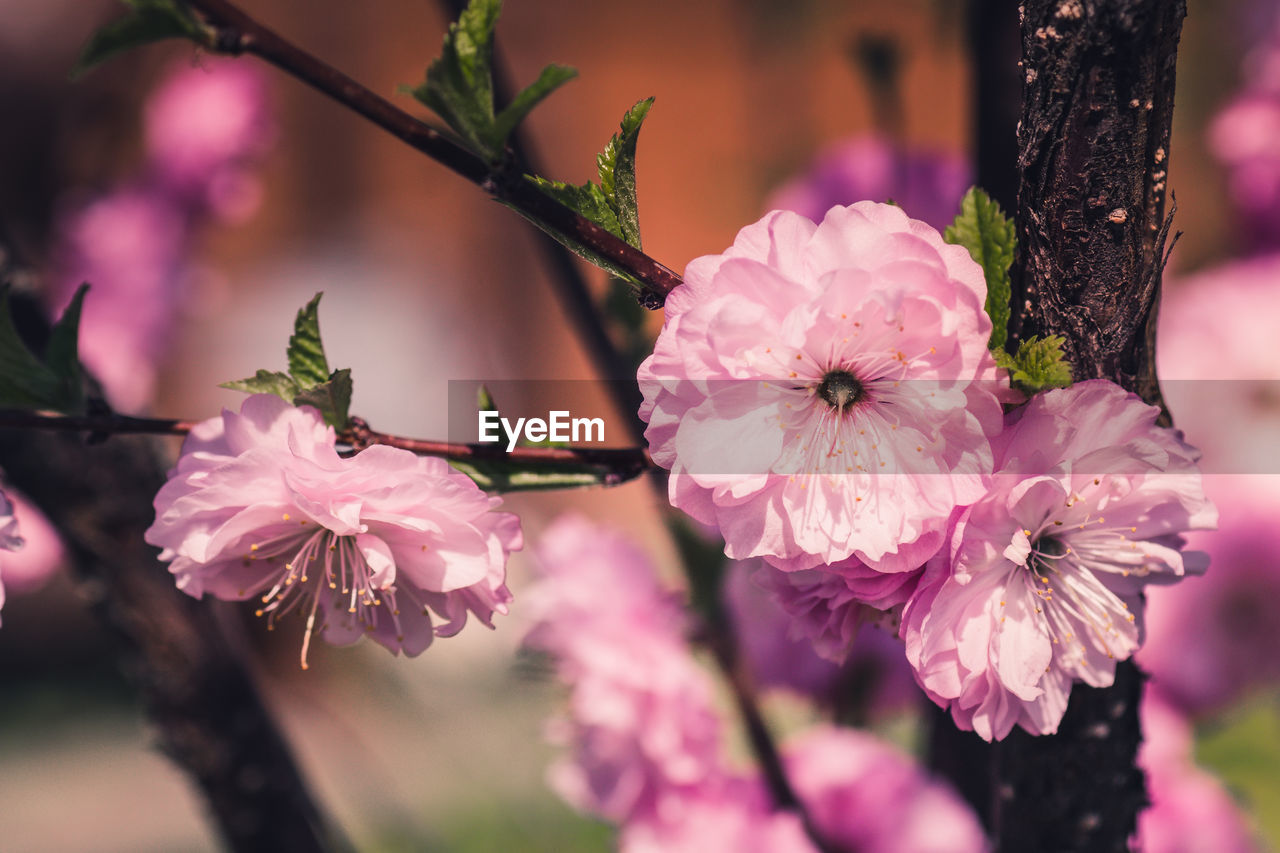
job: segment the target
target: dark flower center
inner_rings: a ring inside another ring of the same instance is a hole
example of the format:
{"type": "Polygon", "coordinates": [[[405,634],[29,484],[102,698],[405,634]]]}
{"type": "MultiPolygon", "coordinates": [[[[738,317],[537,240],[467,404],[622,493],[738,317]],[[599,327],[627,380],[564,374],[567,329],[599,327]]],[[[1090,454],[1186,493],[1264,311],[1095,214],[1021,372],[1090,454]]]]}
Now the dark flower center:
{"type": "Polygon", "coordinates": [[[838,411],[843,411],[866,398],[866,392],[861,382],[850,372],[843,370],[835,370],[826,374],[817,388],[817,395],[829,405],[838,411]]]}
{"type": "Polygon", "coordinates": [[[1056,561],[1067,553],[1068,548],[1064,542],[1057,538],[1051,536],[1038,539],[1032,546],[1033,550],[1029,564],[1030,568],[1039,576],[1047,576],[1056,561]]]}

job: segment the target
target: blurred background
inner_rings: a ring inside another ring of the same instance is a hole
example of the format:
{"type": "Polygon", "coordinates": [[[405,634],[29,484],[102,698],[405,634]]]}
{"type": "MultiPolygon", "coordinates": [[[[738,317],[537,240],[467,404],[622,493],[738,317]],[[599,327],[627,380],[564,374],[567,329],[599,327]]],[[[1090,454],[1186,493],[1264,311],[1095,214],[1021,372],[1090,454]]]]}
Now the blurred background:
{"type": "MultiPolygon", "coordinates": [[[[449,380],[589,379],[594,374],[545,277],[532,228],[458,177],[309,89],[254,60],[218,60],[174,43],[131,52],[71,84],[67,73],[91,31],[121,11],[115,2],[0,0],[0,240],[18,283],[59,311],[81,279],[91,279],[84,345],[119,409],[167,417],[206,418],[242,399],[216,384],[282,366],[294,312],[316,292],[330,362],[355,374],[353,411],[384,432],[442,439],[448,428],[449,380]]],[[[582,75],[539,107],[524,127],[551,178],[579,183],[595,176],[595,156],[634,101],[657,97],[639,142],[638,186],[645,251],[673,269],[729,245],[737,231],[769,209],[890,198],[941,228],[968,182],[971,88],[963,4],[925,0],[725,0],[631,3],[507,0],[498,47],[515,82],[524,85],[549,61],[575,66],[582,75]]],[[[509,568],[516,604],[493,633],[475,625],[408,662],[373,646],[314,648],[309,672],[299,671],[293,631],[267,636],[244,607],[218,604],[253,637],[262,683],[319,795],[363,850],[607,850],[611,830],[563,806],[542,780],[553,749],[542,732],[564,697],[545,664],[518,651],[528,556],[518,555],[509,568]]],[[[81,599],[51,550],[29,569],[4,567],[8,596],[0,642],[0,845],[6,850],[207,850],[218,844],[187,781],[155,750],[133,694],[81,599]]],[[[1179,56],[1177,111],[1169,169],[1182,237],[1172,258],[1169,317],[1172,376],[1201,380],[1207,352],[1230,362],[1217,377],[1280,379],[1280,356],[1270,329],[1210,323],[1229,297],[1242,324],[1280,312],[1280,189],[1280,68],[1269,2],[1191,0],[1179,56]]],[[[1197,726],[1197,760],[1224,780],[1259,837],[1280,844],[1280,729],[1273,678],[1280,652],[1280,606],[1255,594],[1274,578],[1276,487],[1263,483],[1252,507],[1230,589],[1192,588],[1187,602],[1166,604],[1172,672],[1215,630],[1233,630],[1217,649],[1243,662],[1229,685],[1165,682],[1197,726]]],[[[396,86],[419,83],[446,27],[440,6],[426,1],[245,0],[250,14],[415,114],[426,113],[396,86]]],[[[652,488],[636,483],[613,489],[508,498],[531,541],[555,515],[575,507],[625,528],[673,578],[677,575],[652,488]]],[[[881,723],[900,744],[918,740],[916,718],[906,706],[881,723]]],[[[778,720],[809,715],[782,690],[768,700],[778,720]]],[[[1272,429],[1280,404],[1263,396],[1250,412],[1272,429]]],[[[1174,418],[1212,453],[1213,440],[1197,434],[1170,388],[1174,418]]],[[[603,297],[604,275],[586,272],[603,297]]]]}

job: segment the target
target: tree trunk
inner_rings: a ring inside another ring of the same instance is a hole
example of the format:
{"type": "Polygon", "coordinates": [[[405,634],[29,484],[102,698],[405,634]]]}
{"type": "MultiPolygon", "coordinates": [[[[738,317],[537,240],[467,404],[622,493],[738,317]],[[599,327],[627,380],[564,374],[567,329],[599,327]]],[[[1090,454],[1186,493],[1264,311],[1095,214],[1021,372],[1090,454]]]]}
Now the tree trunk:
{"type": "MultiPolygon", "coordinates": [[[[1163,405],[1154,366],[1156,310],[1169,226],[1165,207],[1177,46],[1186,9],[1184,0],[1026,0],[1021,9],[1023,100],[1017,135],[1018,189],[1016,219],[1019,249],[1013,271],[1013,341],[1050,333],[1063,336],[1076,379],[1110,378],[1153,404],[1163,405]]],[[[1137,710],[1144,676],[1131,661],[1118,664],[1114,687],[1099,689],[1076,685],[1058,734],[1035,737],[1016,728],[1002,743],[976,746],[972,735],[941,724],[933,735],[934,765],[950,775],[974,777],[964,785],[1001,851],[1126,851],[1146,796],[1143,775],[1134,765],[1141,736],[1137,710]]],[[[1001,0],[975,0],[974,19],[1001,0]]],[[[978,163],[998,163],[999,158],[979,150],[978,163]]],[[[978,109],[979,121],[993,113],[978,109]]]]}

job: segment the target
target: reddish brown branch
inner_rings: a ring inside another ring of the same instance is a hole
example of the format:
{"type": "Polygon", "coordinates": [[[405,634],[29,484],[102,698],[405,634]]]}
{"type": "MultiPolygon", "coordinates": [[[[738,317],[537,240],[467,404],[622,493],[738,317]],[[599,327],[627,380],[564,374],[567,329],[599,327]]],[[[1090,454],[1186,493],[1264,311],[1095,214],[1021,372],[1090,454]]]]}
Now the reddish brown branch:
{"type": "MultiPolygon", "coordinates": [[[[351,427],[338,433],[337,440],[358,450],[376,444],[395,447],[419,454],[461,461],[501,461],[554,468],[570,465],[589,466],[606,469],[614,475],[606,482],[613,484],[631,479],[653,466],[647,450],[640,448],[516,447],[508,452],[502,444],[463,444],[410,438],[374,431],[360,418],[351,418],[351,427]]],[[[115,434],[187,434],[197,422],[181,420],[141,418],[112,414],[88,415],[65,415],[15,410],[0,410],[0,427],[89,433],[91,437],[102,438],[115,434]]]]}
{"type": "Polygon", "coordinates": [[[497,199],[535,220],[545,222],[644,282],[642,301],[649,308],[660,308],[667,294],[682,282],[680,276],[652,258],[541,192],[517,173],[510,173],[492,166],[420,120],[387,101],[328,64],[306,52],[224,0],[187,0],[187,4],[218,32],[208,48],[228,54],[249,53],[259,57],[357,113],[478,186],[497,199]]]}

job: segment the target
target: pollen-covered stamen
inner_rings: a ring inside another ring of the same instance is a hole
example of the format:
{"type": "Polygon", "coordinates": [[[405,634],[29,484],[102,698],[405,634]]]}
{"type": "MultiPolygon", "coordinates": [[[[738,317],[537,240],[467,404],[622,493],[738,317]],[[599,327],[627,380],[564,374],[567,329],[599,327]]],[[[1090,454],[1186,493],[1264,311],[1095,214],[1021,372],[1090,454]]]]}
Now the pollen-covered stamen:
{"type": "Polygon", "coordinates": [[[835,369],[826,373],[816,389],[816,395],[833,409],[842,414],[850,408],[866,399],[866,391],[860,380],[851,372],[841,369],[835,369]]]}
{"type": "Polygon", "coordinates": [[[292,552],[292,556],[279,571],[268,576],[262,585],[271,587],[261,595],[262,606],[256,613],[267,618],[269,629],[274,629],[275,623],[304,602],[309,603],[301,655],[301,667],[306,670],[311,637],[316,629],[321,595],[343,598],[346,608],[363,625],[372,630],[377,625],[376,610],[382,603],[382,590],[373,587],[371,569],[353,536],[341,536],[331,531],[321,528],[287,538],[277,537],[269,543],[269,548],[250,546],[253,553],[268,551],[276,556],[292,552]]]}

